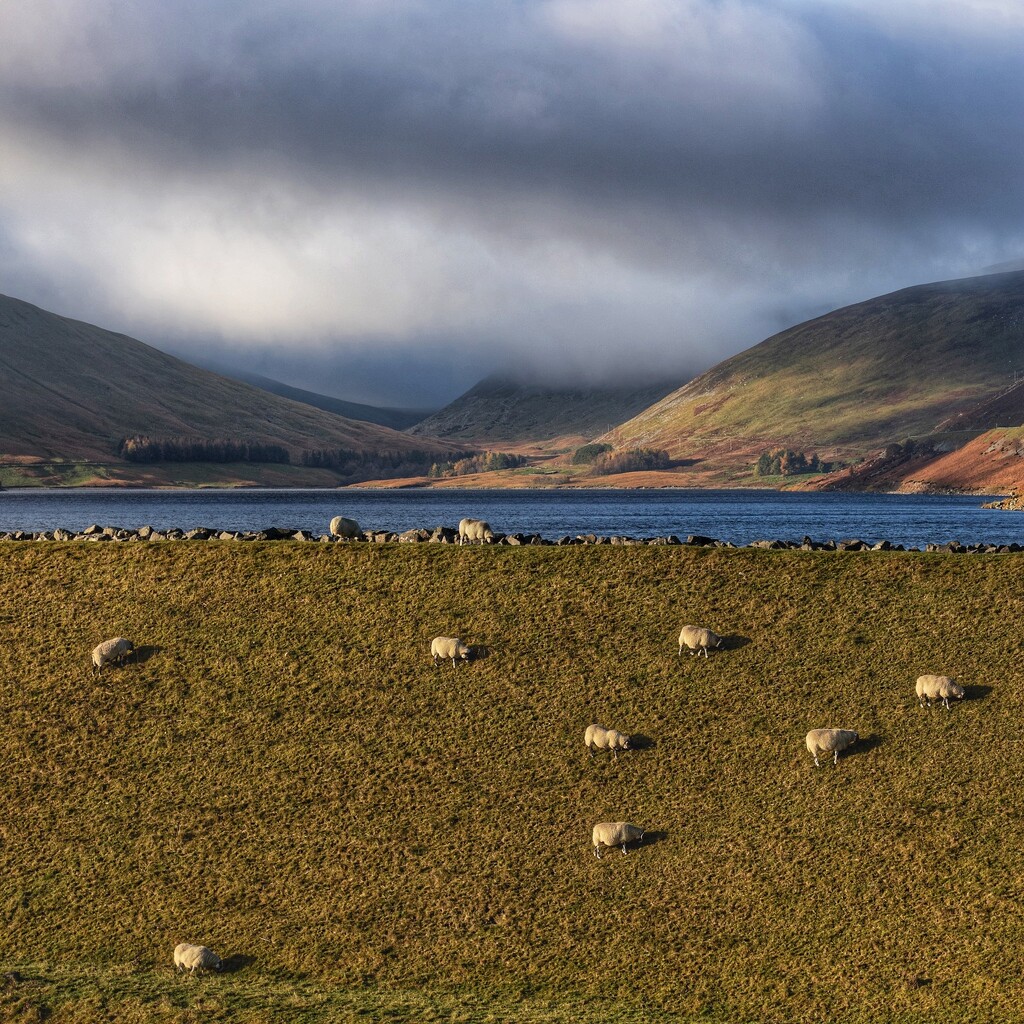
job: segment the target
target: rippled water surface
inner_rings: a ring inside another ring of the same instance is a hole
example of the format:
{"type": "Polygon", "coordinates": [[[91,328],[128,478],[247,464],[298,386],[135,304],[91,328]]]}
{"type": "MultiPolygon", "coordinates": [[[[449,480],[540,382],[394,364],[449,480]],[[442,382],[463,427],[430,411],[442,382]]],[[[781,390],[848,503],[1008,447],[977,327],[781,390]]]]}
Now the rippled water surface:
{"type": "Polygon", "coordinates": [[[453,491],[449,490],[220,490],[20,489],[0,492],[0,530],[82,529],[93,523],[133,528],[148,525],[158,528],[207,526],[233,530],[255,530],[275,526],[326,532],[329,519],[339,514],[357,519],[362,527],[400,531],[414,527],[456,526],[463,516],[487,519],[498,532],[537,533],[549,539],[588,533],[642,537],[701,534],[743,545],[757,539],[840,539],[885,540],[909,546],[950,541],[1024,544],[1024,514],[979,508],[984,497],[783,493],[772,491],[675,490],[624,491],[614,490],[453,491]]]}

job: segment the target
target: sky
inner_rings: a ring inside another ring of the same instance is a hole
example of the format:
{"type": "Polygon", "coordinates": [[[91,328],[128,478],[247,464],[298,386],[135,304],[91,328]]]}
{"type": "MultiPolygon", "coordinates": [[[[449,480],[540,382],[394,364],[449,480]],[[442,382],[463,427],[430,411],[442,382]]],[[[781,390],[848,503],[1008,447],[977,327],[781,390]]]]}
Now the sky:
{"type": "Polygon", "coordinates": [[[687,378],[793,324],[852,302],[915,284],[976,274],[1024,258],[1024,3],[1006,0],[343,0],[0,0],[0,292],[132,336],[191,361],[219,363],[353,401],[416,408],[440,407],[492,372],[514,372],[561,384],[687,378]]]}

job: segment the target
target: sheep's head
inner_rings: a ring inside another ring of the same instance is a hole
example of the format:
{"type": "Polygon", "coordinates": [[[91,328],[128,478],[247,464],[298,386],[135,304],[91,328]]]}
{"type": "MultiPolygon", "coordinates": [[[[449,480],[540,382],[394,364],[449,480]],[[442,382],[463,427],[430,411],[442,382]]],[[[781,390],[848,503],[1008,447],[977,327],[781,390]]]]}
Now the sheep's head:
{"type": "Polygon", "coordinates": [[[460,643],[456,649],[457,656],[463,660],[469,660],[471,656],[471,649],[470,647],[460,643]]]}
{"type": "Polygon", "coordinates": [[[630,750],[631,748],[630,738],[627,736],[623,736],[620,742],[621,749],[626,750],[630,750]]]}
{"type": "Polygon", "coordinates": [[[963,686],[953,683],[950,688],[950,695],[957,699],[962,699],[965,697],[966,691],[963,686]]]}

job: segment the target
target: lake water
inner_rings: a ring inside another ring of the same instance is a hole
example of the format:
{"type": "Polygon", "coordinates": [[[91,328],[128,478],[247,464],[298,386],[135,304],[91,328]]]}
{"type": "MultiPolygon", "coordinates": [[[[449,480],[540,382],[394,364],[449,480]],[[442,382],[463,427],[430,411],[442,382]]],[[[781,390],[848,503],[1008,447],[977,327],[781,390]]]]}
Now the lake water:
{"type": "Polygon", "coordinates": [[[639,537],[704,535],[742,545],[758,539],[861,539],[920,547],[927,543],[1024,543],[1024,514],[979,508],[985,497],[710,490],[492,490],[210,490],[17,489],[0,491],[0,530],[84,529],[87,525],[169,528],[214,527],[229,530],[259,530],[273,525],[325,533],[331,518],[339,514],[354,518],[365,528],[399,531],[415,527],[456,526],[463,516],[486,519],[497,532],[538,534],[550,540],[587,533],[639,537]]]}

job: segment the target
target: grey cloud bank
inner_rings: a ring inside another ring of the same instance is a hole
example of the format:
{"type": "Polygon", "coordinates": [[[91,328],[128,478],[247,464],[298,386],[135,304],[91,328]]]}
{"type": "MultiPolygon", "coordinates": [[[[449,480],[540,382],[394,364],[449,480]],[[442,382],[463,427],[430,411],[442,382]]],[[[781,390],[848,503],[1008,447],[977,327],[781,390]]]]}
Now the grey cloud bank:
{"type": "Polygon", "coordinates": [[[809,315],[911,284],[974,273],[1023,253],[1019,95],[1024,84],[1024,13],[1011,3],[775,3],[734,0],[522,0],[518,2],[291,2],[9,0],[0,6],[0,36],[9,42],[0,73],[0,291],[139,337],[186,358],[216,358],[308,388],[376,404],[427,406],[448,401],[490,371],[519,366],[562,379],[691,374],[809,315]]]}

